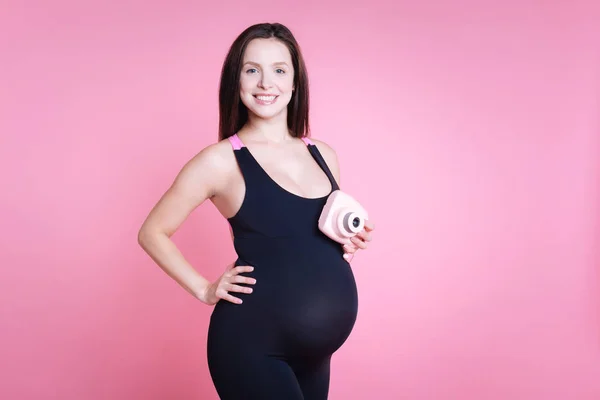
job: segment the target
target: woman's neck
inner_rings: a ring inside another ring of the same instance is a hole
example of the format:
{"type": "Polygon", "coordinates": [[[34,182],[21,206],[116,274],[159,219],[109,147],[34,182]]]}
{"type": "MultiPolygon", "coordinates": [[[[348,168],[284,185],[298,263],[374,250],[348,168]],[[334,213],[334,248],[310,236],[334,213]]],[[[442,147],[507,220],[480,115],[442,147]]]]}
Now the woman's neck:
{"type": "Polygon", "coordinates": [[[264,141],[275,144],[281,143],[292,138],[287,125],[287,118],[275,118],[268,120],[253,117],[249,117],[248,121],[241,130],[245,132],[245,134],[260,141],[264,141]]]}

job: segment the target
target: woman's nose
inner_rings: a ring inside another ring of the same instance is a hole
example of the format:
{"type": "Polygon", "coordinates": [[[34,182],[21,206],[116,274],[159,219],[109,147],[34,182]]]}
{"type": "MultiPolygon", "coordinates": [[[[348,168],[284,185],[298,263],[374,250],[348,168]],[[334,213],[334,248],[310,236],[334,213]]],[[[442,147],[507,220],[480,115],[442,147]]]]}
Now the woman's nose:
{"type": "Polygon", "coordinates": [[[267,74],[263,74],[260,80],[259,81],[259,86],[262,88],[269,88],[273,86],[271,77],[267,74]]]}

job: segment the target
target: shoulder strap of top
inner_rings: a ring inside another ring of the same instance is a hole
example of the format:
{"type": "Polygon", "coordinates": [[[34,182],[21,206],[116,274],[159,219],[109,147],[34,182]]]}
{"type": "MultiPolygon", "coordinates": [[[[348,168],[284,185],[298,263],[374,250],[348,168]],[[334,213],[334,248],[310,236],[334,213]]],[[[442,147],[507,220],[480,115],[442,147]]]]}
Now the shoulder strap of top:
{"type": "Polygon", "coordinates": [[[332,186],[332,190],[339,190],[340,188],[326,162],[315,144],[310,139],[306,137],[302,137],[302,139],[307,146],[309,151],[315,160],[328,177],[332,186]]]}
{"type": "Polygon", "coordinates": [[[240,150],[244,145],[240,139],[237,135],[236,133],[228,138],[231,143],[234,150],[240,150]]]}

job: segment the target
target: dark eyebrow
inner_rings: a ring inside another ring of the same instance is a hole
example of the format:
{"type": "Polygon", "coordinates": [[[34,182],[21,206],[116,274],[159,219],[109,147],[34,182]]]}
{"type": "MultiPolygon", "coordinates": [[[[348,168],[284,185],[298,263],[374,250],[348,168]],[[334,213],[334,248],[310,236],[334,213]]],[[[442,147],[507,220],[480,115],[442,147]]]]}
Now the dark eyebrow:
{"type": "MultiPolygon", "coordinates": [[[[273,66],[282,65],[288,66],[289,65],[285,62],[277,62],[272,64],[273,66]]],[[[260,64],[250,61],[248,61],[244,63],[244,65],[249,64],[253,65],[261,67],[260,66],[260,64]]]]}

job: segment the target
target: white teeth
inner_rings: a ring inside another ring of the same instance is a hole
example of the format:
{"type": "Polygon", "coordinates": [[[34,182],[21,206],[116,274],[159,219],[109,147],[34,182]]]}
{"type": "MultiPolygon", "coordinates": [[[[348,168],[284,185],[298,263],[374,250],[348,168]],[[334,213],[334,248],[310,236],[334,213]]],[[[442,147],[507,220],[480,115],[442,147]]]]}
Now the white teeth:
{"type": "Polygon", "coordinates": [[[262,101],[272,101],[274,100],[276,96],[257,96],[258,99],[262,101]]]}

